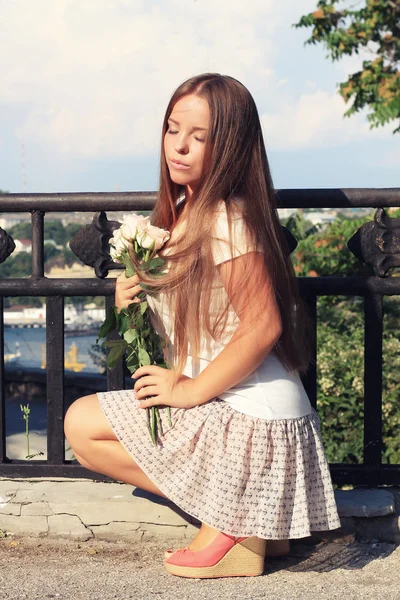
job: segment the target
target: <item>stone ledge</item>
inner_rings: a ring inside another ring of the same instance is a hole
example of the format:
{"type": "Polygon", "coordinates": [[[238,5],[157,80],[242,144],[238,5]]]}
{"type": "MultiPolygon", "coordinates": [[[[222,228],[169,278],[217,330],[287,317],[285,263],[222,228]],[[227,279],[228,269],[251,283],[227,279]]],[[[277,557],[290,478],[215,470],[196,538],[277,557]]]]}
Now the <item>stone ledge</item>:
{"type": "MultiPolygon", "coordinates": [[[[173,503],[123,483],[109,483],[81,479],[53,478],[12,479],[0,478],[0,531],[9,535],[41,537],[63,537],[83,541],[94,538],[112,541],[160,537],[186,539],[194,536],[199,525],[198,521],[181,510],[173,503]]],[[[400,488],[385,489],[360,489],[335,492],[342,528],[329,532],[316,532],[313,538],[336,538],[351,534],[361,540],[368,539],[392,543],[400,543],[400,488]]]]}
{"type": "Polygon", "coordinates": [[[382,489],[356,489],[347,491],[339,490],[335,491],[335,497],[337,504],[339,515],[342,517],[380,517],[395,514],[395,501],[393,493],[382,489]]]}

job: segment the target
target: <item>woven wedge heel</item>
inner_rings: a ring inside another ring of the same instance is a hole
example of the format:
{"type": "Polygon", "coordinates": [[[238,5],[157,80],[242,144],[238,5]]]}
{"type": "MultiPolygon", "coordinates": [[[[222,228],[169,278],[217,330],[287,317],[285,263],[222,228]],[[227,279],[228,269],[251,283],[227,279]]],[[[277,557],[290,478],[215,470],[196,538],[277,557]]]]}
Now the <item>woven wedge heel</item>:
{"type": "Polygon", "coordinates": [[[165,562],[165,567],[170,574],[191,578],[214,578],[223,577],[258,576],[263,573],[266,547],[266,540],[255,537],[239,538],[236,542],[233,537],[220,533],[214,541],[204,549],[196,552],[186,549],[175,551],[165,562]]]}
{"type": "MultiPolygon", "coordinates": [[[[289,540],[267,540],[266,546],[265,558],[270,559],[280,558],[286,556],[290,553],[290,544],[289,540]]],[[[165,559],[169,558],[176,550],[167,550],[164,554],[165,559]]],[[[183,548],[179,548],[182,550],[188,549],[188,546],[183,548]]]]}

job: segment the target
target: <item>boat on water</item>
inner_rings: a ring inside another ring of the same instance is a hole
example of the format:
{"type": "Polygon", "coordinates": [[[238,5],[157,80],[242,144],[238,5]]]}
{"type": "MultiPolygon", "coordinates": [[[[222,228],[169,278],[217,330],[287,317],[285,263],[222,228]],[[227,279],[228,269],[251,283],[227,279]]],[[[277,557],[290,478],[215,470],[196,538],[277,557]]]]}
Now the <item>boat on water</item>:
{"type": "MultiPolygon", "coordinates": [[[[86,362],[78,362],[78,347],[73,343],[65,354],[64,363],[64,368],[76,372],[81,372],[86,366],[86,362]]],[[[45,369],[47,364],[46,357],[46,348],[45,344],[42,344],[42,359],[41,368],[45,369]]]]}
{"type": "Polygon", "coordinates": [[[21,352],[18,350],[17,352],[13,353],[5,353],[4,356],[4,362],[6,363],[17,362],[18,360],[21,356],[21,352]]]}
{"type": "Polygon", "coordinates": [[[15,352],[11,352],[6,343],[5,347],[6,351],[4,355],[4,361],[5,363],[9,363],[18,362],[19,358],[21,357],[21,353],[19,345],[19,342],[15,342],[15,352]]]}

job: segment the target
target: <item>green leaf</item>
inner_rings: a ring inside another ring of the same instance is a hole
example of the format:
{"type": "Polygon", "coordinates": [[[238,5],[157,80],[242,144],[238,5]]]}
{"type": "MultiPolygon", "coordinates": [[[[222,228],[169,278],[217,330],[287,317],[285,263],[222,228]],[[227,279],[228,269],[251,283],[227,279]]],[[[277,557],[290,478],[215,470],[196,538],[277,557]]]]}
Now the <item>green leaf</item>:
{"type": "Polygon", "coordinates": [[[141,314],[137,314],[139,315],[136,315],[135,322],[136,328],[139,330],[141,330],[143,327],[144,322],[143,317],[141,314]]]}
{"type": "Polygon", "coordinates": [[[144,348],[139,348],[138,357],[139,355],[139,362],[141,366],[150,365],[151,363],[152,362],[148,353],[144,348]]]}
{"type": "Polygon", "coordinates": [[[125,332],[131,328],[132,321],[132,317],[128,314],[124,314],[119,317],[118,322],[118,332],[122,337],[125,333],[125,332]]]}
{"type": "Polygon", "coordinates": [[[135,328],[131,328],[124,332],[123,336],[125,341],[129,344],[131,344],[138,336],[137,330],[135,328]]]}
{"type": "Polygon", "coordinates": [[[135,270],[134,269],[131,265],[127,265],[126,270],[126,276],[127,278],[131,277],[135,274],[135,270]]]}
{"type": "Polygon", "coordinates": [[[109,333],[115,329],[116,325],[116,320],[114,308],[110,308],[107,312],[106,318],[100,328],[97,339],[96,338],[96,343],[98,343],[100,339],[105,338],[109,333]]]}
{"type": "Polygon", "coordinates": [[[123,347],[127,348],[127,344],[124,340],[118,339],[120,340],[110,340],[103,343],[103,347],[107,347],[111,348],[116,347],[123,347]]]}
{"type": "Polygon", "coordinates": [[[126,360],[126,365],[129,371],[132,373],[138,369],[140,365],[139,364],[138,358],[136,352],[133,352],[126,360]]]}
{"type": "Polygon", "coordinates": [[[117,365],[124,355],[127,347],[117,346],[112,348],[111,349],[107,357],[107,365],[109,369],[112,369],[117,365]]]}
{"type": "Polygon", "coordinates": [[[165,260],[159,257],[155,258],[153,258],[149,263],[149,270],[154,271],[152,270],[156,270],[163,266],[165,262],[165,260]]]}
{"type": "Polygon", "coordinates": [[[142,301],[139,305],[139,309],[142,316],[144,314],[146,310],[148,305],[147,301],[142,301]]]}

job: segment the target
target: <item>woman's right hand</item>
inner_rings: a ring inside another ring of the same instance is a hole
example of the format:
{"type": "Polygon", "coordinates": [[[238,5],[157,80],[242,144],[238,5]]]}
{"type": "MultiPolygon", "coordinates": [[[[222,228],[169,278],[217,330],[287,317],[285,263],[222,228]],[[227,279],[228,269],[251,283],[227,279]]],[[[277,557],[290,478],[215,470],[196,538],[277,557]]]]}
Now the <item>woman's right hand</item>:
{"type": "Polygon", "coordinates": [[[140,299],[136,297],[141,291],[143,291],[139,284],[139,280],[136,274],[128,278],[126,278],[125,271],[116,278],[115,299],[115,305],[119,312],[122,308],[126,308],[128,306],[133,302],[139,303],[140,299]]]}

